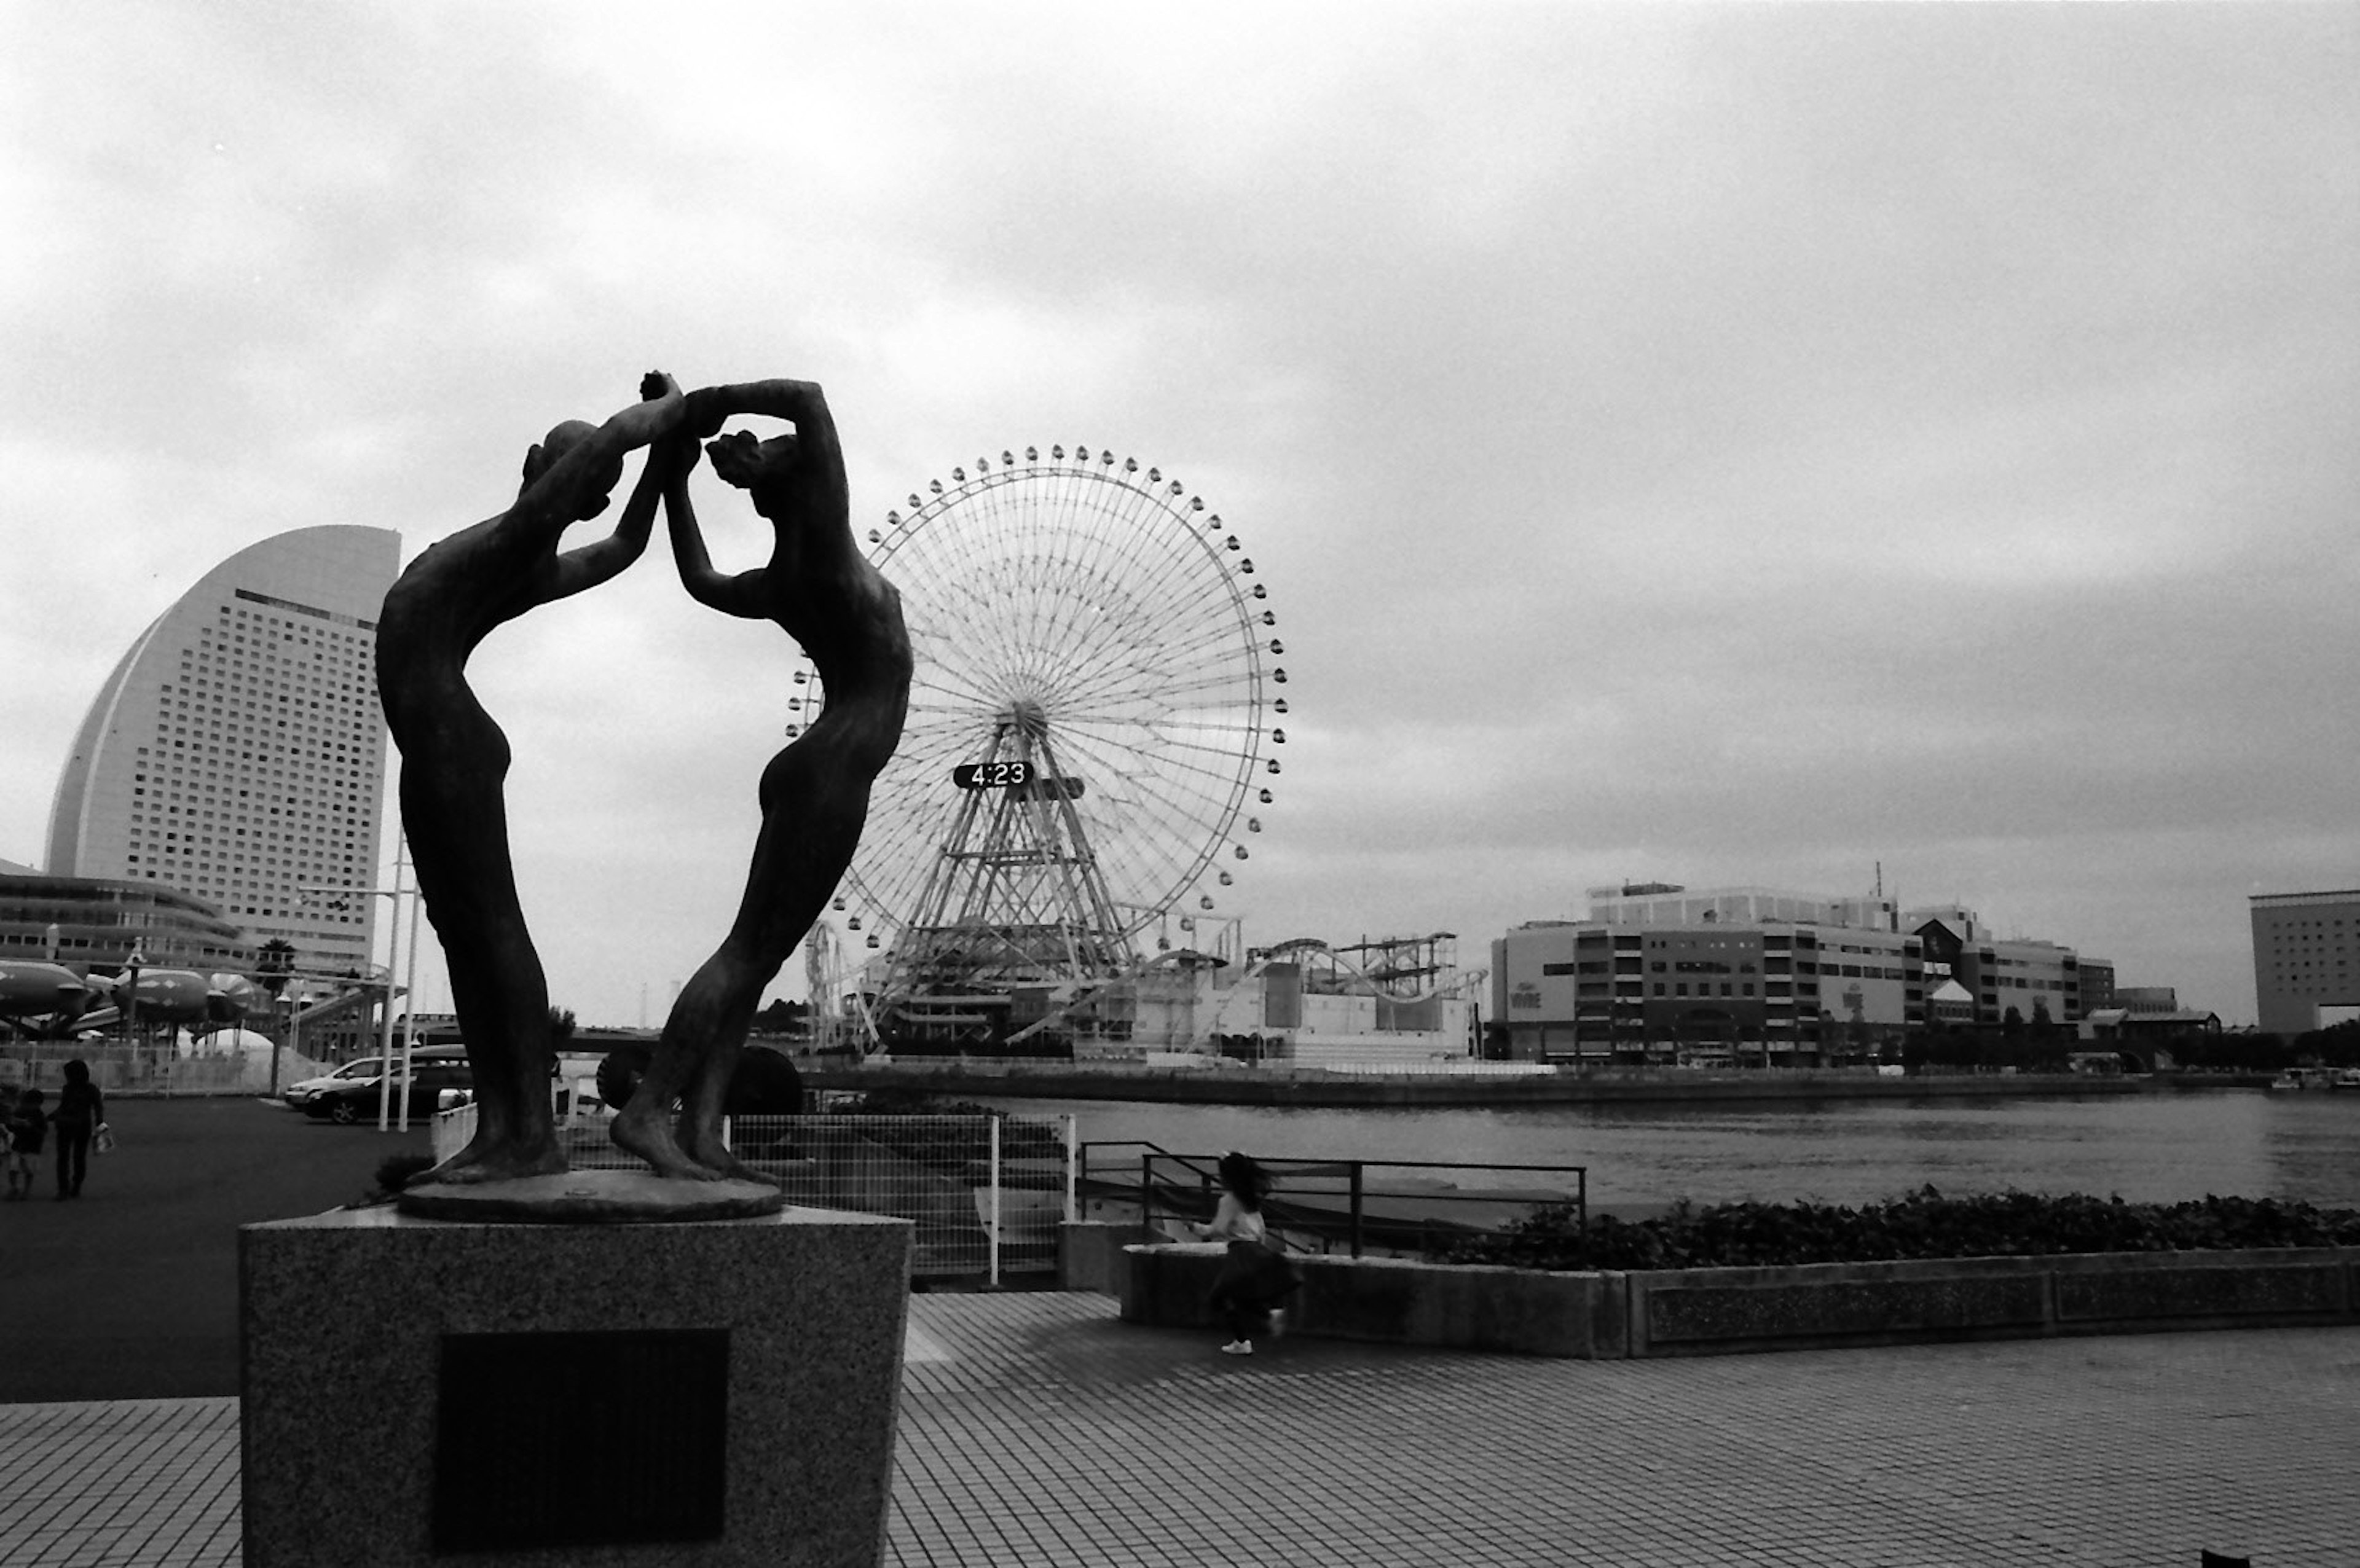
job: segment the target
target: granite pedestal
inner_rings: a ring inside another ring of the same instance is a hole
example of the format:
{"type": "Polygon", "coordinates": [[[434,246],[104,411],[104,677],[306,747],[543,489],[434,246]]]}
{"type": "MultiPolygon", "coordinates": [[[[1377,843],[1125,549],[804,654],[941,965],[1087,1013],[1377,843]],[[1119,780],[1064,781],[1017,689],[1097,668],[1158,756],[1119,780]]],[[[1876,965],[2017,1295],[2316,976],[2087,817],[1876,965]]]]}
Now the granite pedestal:
{"type": "Polygon", "coordinates": [[[241,1235],[243,1523],[246,1568],[464,1564],[483,1568],[874,1567],[880,1560],[890,1487],[912,1228],[906,1221],[793,1207],[762,1218],[632,1225],[480,1224],[412,1217],[382,1207],[243,1227],[241,1235]]]}

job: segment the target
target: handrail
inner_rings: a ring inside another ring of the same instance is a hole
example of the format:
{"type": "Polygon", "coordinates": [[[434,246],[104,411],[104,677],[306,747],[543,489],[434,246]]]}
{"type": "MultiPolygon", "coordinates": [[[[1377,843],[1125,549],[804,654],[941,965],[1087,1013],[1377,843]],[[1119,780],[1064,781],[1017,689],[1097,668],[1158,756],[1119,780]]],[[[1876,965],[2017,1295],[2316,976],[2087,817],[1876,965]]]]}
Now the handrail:
{"type": "MultiPolygon", "coordinates": [[[[1572,1202],[1581,1228],[1587,1228],[1587,1166],[1402,1160],[1270,1158],[1256,1161],[1275,1175],[1298,1179],[1343,1179],[1346,1203],[1340,1238],[1348,1242],[1353,1257],[1361,1257],[1372,1236],[1416,1236],[1422,1247],[1430,1236],[1431,1220],[1421,1218],[1370,1218],[1369,1198],[1404,1198],[1433,1204],[1519,1202],[1526,1200],[1496,1192],[1418,1190],[1393,1193],[1369,1187],[1370,1171],[1455,1171],[1572,1176],[1572,1202]]],[[[1144,1138],[1083,1143],[1077,1148],[1086,1178],[1093,1169],[1087,1157],[1093,1149],[1139,1149],[1138,1197],[1142,1224],[1153,1225],[1159,1217],[1191,1218],[1196,1212],[1211,1213],[1218,1155],[1176,1153],[1144,1138]],[[1177,1166],[1170,1177],[1159,1177],[1160,1167],[1177,1166]],[[1184,1200],[1180,1195],[1193,1186],[1196,1191],[1184,1200]]],[[[1333,1214],[1298,1194],[1264,1205],[1273,1227],[1306,1231],[1326,1242],[1334,1227],[1333,1214]]],[[[1455,1234],[1470,1228],[1454,1222],[1445,1222],[1455,1234]]]]}

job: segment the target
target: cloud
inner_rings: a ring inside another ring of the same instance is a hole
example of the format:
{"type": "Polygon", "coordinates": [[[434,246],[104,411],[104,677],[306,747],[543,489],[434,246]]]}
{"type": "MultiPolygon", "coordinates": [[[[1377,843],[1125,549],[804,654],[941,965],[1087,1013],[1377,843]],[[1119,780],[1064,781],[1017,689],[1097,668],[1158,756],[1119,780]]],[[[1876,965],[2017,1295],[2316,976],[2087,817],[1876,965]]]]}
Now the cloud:
{"type": "MultiPolygon", "coordinates": [[[[2353,14],[2333,7],[1604,7],[1397,5],[1125,13],[1058,5],[829,8],[421,5],[12,12],[0,37],[26,87],[0,108],[16,156],[0,179],[0,322],[17,355],[0,410],[12,499],[0,568],[0,855],[35,859],[49,789],[80,713],[130,637],[211,564],[265,534],[320,521],[398,528],[409,553],[505,504],[525,447],[553,421],[619,408],[651,365],[696,381],[797,373],[825,381],[843,424],[861,526],[956,465],[1027,443],[1106,444],[1179,475],[1236,529],[1272,593],[1291,678],[1285,784],[1232,902],[1270,935],[1456,928],[1469,944],[1622,875],[1856,887],[1874,868],[1979,899],[1994,920],[2099,949],[2234,1018],[2249,1011],[2242,898],[2359,866],[2333,694],[2350,686],[2360,189],[2353,14]]],[[[780,738],[791,648],[688,605],[659,548],[620,583],[502,630],[478,656],[486,700],[515,735],[521,869],[562,1001],[624,1021],[705,952],[738,897],[754,772],[780,738]]],[[[752,565],[761,530],[716,488],[707,522],[717,557],[752,565]]]]}

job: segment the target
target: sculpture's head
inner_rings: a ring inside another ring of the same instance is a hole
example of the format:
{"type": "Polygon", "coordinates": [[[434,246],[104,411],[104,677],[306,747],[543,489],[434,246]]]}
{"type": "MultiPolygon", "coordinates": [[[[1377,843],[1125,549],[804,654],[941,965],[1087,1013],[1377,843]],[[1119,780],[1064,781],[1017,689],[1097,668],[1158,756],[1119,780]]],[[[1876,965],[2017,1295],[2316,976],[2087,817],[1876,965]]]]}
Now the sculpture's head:
{"type": "MultiPolygon", "coordinates": [[[[577,444],[596,432],[596,427],[579,419],[563,421],[552,429],[541,442],[530,448],[523,463],[521,490],[531,486],[577,444]]],[[[613,490],[622,477],[623,463],[619,455],[595,479],[576,513],[577,521],[595,517],[606,509],[613,490]]]]}
{"type": "Polygon", "coordinates": [[[716,474],[731,485],[750,490],[766,482],[781,478],[795,467],[800,450],[793,435],[782,435],[767,440],[758,440],[751,431],[739,430],[709,441],[705,448],[716,474]]]}

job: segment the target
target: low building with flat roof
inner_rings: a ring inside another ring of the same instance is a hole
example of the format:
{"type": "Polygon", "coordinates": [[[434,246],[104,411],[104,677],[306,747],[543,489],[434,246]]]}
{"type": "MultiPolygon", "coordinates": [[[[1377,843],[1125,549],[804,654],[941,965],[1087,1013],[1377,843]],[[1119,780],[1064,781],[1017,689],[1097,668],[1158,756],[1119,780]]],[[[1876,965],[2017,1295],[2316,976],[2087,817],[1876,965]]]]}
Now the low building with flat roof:
{"type": "Polygon", "coordinates": [[[0,959],[59,963],[80,973],[116,974],[137,953],[145,967],[251,975],[257,964],[257,949],[237,924],[209,902],[160,883],[0,873],[0,959]]]}
{"type": "Polygon", "coordinates": [[[1752,887],[1692,891],[1676,885],[1655,883],[1593,889],[1589,920],[1528,922],[1492,942],[1491,1020],[1505,1029],[1512,1056],[1561,1062],[1715,1062],[1740,1057],[1807,1066],[1864,1061],[1913,1030],[1947,1025],[2069,1024],[2081,1017],[2078,956],[2052,942],[1996,939],[1975,912],[1951,906],[1904,911],[1885,897],[1830,897],[1752,887]]]}

